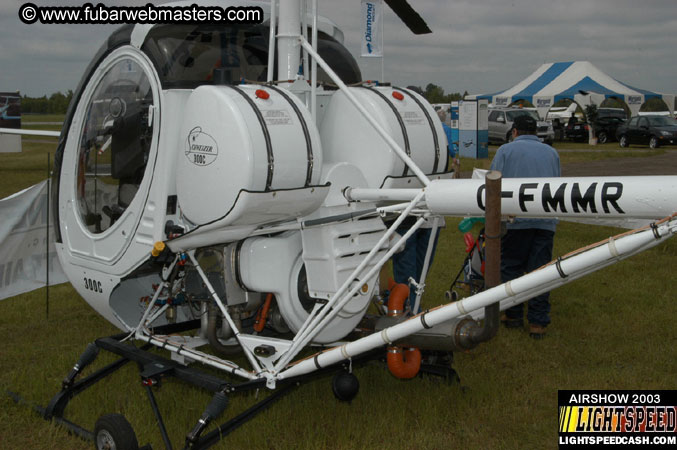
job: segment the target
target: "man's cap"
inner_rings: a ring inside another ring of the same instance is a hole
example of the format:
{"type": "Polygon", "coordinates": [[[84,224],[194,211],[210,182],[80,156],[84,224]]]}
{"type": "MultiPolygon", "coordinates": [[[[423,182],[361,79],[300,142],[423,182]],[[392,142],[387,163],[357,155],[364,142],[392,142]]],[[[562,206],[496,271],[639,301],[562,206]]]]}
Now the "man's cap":
{"type": "Polygon", "coordinates": [[[537,123],[535,119],[529,115],[524,114],[515,118],[513,124],[513,128],[517,129],[518,131],[523,132],[535,133],[537,129],[537,123]]]}

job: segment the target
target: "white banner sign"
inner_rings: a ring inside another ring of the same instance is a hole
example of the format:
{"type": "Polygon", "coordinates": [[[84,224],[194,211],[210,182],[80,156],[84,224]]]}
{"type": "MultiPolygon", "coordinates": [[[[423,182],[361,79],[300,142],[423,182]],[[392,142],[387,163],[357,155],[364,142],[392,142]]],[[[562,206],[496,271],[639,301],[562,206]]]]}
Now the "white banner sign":
{"type": "Polygon", "coordinates": [[[477,109],[478,105],[476,101],[465,101],[460,103],[459,120],[460,121],[459,128],[461,130],[477,130],[478,120],[478,113],[477,109]]]}
{"type": "Polygon", "coordinates": [[[53,225],[50,220],[49,236],[46,231],[51,212],[47,194],[47,180],[8,197],[0,200],[0,250],[0,300],[46,286],[47,257],[49,259],[49,285],[64,283],[68,281],[60,266],[54,245],[53,225]],[[47,251],[47,242],[49,242],[49,251],[47,251]]]}
{"type": "Polygon", "coordinates": [[[361,20],[362,22],[362,34],[361,57],[383,57],[383,35],[382,31],[383,23],[383,5],[382,0],[362,0],[361,4],[362,10],[361,20]]]}
{"type": "Polygon", "coordinates": [[[0,134],[0,153],[14,153],[22,151],[22,141],[20,135],[0,134]]]}

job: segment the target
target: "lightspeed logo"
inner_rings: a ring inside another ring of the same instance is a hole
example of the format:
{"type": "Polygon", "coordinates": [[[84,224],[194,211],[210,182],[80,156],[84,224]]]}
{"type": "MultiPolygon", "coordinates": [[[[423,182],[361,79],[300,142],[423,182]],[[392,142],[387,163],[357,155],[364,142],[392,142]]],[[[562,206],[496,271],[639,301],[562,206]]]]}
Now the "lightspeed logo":
{"type": "Polygon", "coordinates": [[[558,444],[560,449],[569,449],[616,446],[646,448],[673,448],[677,440],[677,391],[662,390],[644,391],[593,391],[560,390],[558,394],[559,416],[558,444]]]}

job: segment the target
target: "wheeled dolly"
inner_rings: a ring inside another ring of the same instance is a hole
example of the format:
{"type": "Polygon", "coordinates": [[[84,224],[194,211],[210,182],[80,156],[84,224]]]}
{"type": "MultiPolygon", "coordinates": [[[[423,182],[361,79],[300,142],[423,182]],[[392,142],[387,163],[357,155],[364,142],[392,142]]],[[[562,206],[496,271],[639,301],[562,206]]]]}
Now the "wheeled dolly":
{"type": "MultiPolygon", "coordinates": [[[[150,444],[140,446],[132,426],[123,415],[115,413],[103,415],[97,419],[93,432],[66,419],[64,413],[67,406],[74,397],[118,370],[131,361],[137,364],[140,376],[166,449],[174,448],[171,442],[153,391],[163,377],[175,377],[194,386],[215,393],[194,427],[187,433],[183,449],[207,449],[269,407],[304,381],[322,375],[333,373],[332,386],[335,397],[342,401],[351,401],[359,392],[359,381],[348,367],[369,361],[383,359],[384,349],[379,349],[353,359],[350,363],[346,362],[322,369],[311,374],[279,382],[276,388],[264,399],[207,433],[202,434],[209,424],[223,413],[228,405],[229,396],[254,390],[265,388],[265,379],[248,381],[237,384],[193,368],[187,367],[148,351],[150,345],[138,348],[122,340],[128,335],[121,334],[98,339],[88,346],[62,383],[62,389],[52,398],[47,407],[32,406],[45,420],[53,420],[81,438],[94,442],[97,449],[148,450],[152,448],[150,444]],[[97,358],[101,349],[121,356],[117,360],[76,381],[79,374],[97,358]]],[[[434,356],[429,362],[421,364],[421,374],[437,376],[451,382],[459,381],[456,372],[450,368],[450,360],[436,360],[434,356]]],[[[155,328],[156,332],[164,334],[178,333],[199,327],[197,320],[176,325],[171,325],[155,328]]],[[[17,394],[9,393],[19,403],[23,401],[17,394]]]]}

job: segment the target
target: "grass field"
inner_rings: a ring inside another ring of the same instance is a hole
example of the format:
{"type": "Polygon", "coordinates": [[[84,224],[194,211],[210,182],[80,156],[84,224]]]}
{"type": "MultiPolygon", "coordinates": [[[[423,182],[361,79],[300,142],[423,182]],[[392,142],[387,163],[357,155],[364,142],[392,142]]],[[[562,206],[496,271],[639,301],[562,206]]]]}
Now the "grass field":
{"type": "MultiPolygon", "coordinates": [[[[562,165],[581,162],[603,160],[609,158],[622,158],[645,157],[659,155],[664,153],[666,149],[674,149],[676,146],[668,146],[653,150],[647,147],[633,147],[624,149],[620,148],[617,142],[613,142],[591,146],[587,144],[563,141],[554,143],[553,147],[559,151],[560,160],[562,165]]],[[[489,158],[480,160],[469,158],[461,158],[461,171],[466,172],[470,171],[474,168],[489,169],[491,161],[499,146],[493,144],[489,146],[489,158]]]]}
{"type": "MultiPolygon", "coordinates": [[[[253,449],[438,449],[459,448],[534,449],[557,448],[557,389],[677,389],[677,330],[673,322],[677,316],[675,264],[677,260],[677,241],[672,241],[552,292],[552,324],[544,341],[533,341],[524,330],[500,330],[497,338],[467,353],[456,353],[454,365],[462,382],[451,386],[434,379],[396,380],[378,363],[354,369],[360,383],[360,394],[348,405],[334,399],[329,378],[319,378],[295,390],[270,409],[228,437],[218,448],[253,449]]],[[[50,289],[49,318],[46,314],[45,289],[0,301],[0,391],[14,390],[31,402],[45,406],[88,342],[118,331],[94,312],[67,284],[50,289]]],[[[91,430],[98,416],[112,412],[123,413],[133,425],[142,444],[149,442],[156,448],[164,448],[135,367],[130,365],[72,401],[65,416],[91,430]]],[[[44,420],[24,406],[17,405],[3,394],[0,398],[0,449],[86,449],[92,446],[44,420]]],[[[170,379],[155,392],[175,446],[182,445],[184,437],[200,415],[211,396],[170,379]]],[[[429,277],[423,307],[438,305],[464,257],[462,237],[456,228],[459,219],[448,219],[439,241],[438,252],[429,277]]],[[[20,155],[0,154],[0,196],[4,196],[45,178],[45,153],[55,147],[37,143],[20,155]]],[[[618,233],[617,229],[561,222],[555,241],[555,255],[563,255],[574,249],[618,233]]],[[[254,395],[232,398],[226,414],[238,413],[255,402],[254,395]]],[[[94,368],[112,361],[112,357],[102,354],[94,368]]],[[[597,157],[597,148],[588,157],[597,157]]]]}

